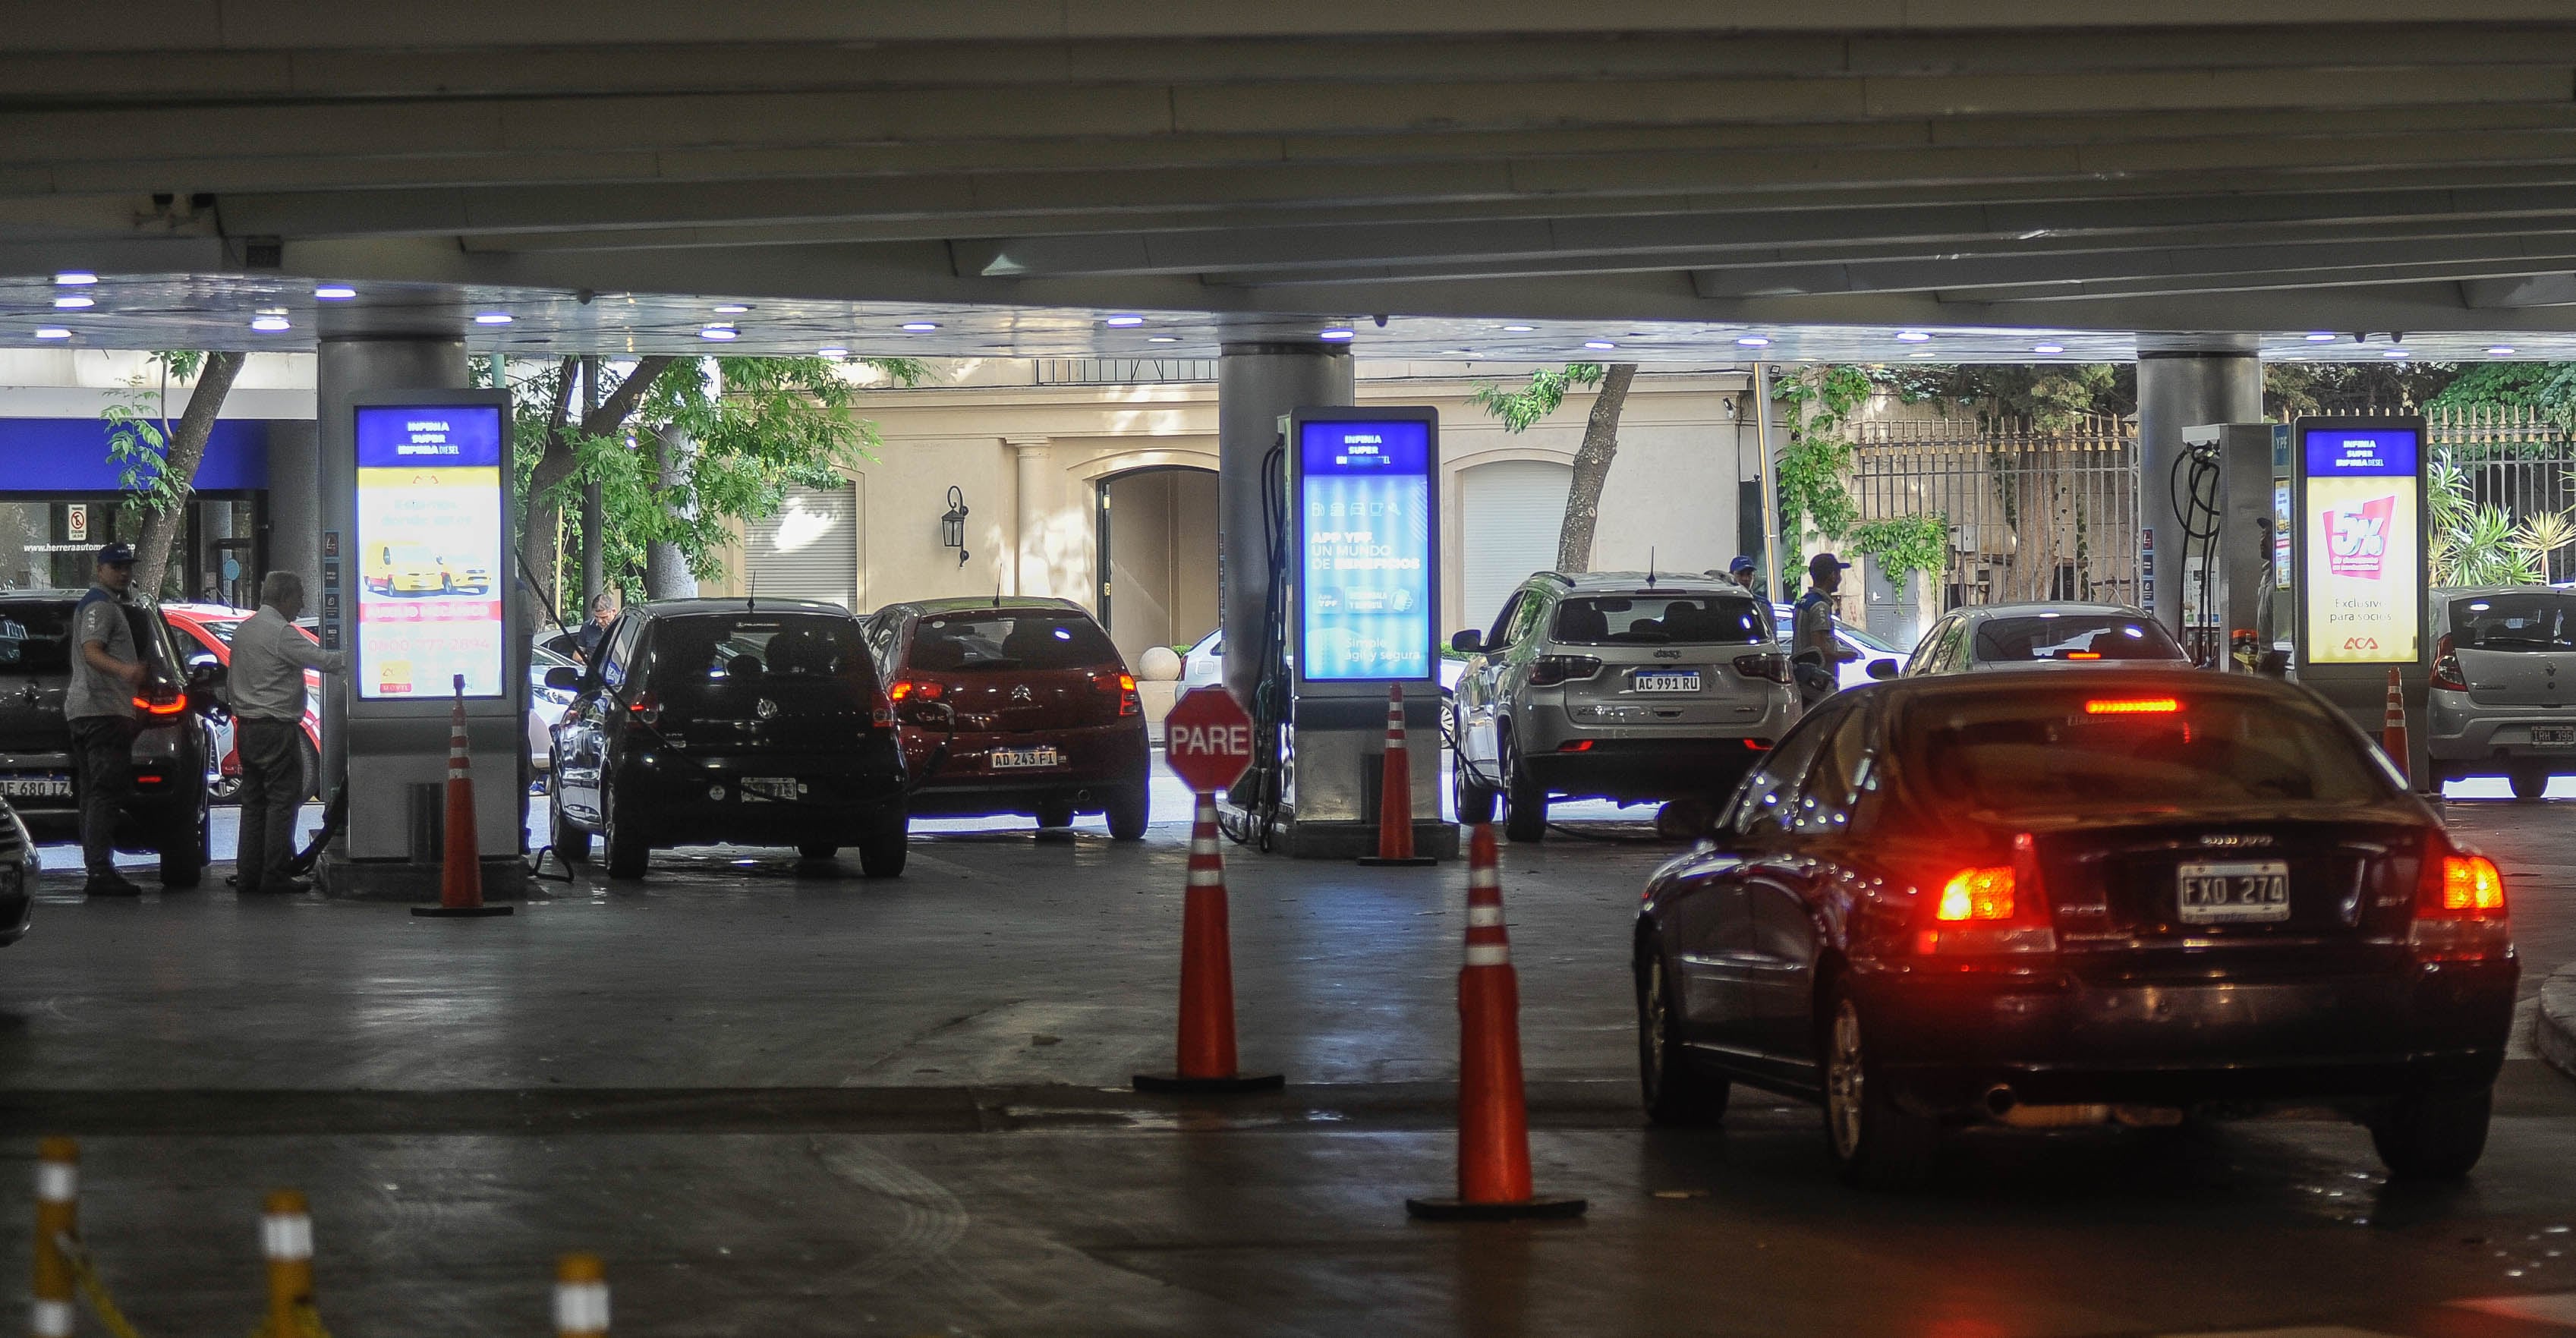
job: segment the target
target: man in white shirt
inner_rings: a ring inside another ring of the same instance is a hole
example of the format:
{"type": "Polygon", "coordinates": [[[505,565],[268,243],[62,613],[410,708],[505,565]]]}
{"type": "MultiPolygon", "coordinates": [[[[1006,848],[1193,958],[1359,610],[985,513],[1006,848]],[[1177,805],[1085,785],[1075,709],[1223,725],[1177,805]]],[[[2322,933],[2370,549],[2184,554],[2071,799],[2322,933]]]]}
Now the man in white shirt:
{"type": "Polygon", "coordinates": [[[300,576],[290,571],[271,571],[263,582],[260,608],[236,629],[232,641],[227,693],[237,722],[237,741],[242,773],[236,883],[240,894],[306,891],[310,885],[287,874],[284,867],[294,854],[292,823],[307,793],[302,764],[302,720],[306,703],[305,670],[342,673],[347,665],[343,653],[323,650],[292,624],[302,610],[305,590],[300,576]]]}

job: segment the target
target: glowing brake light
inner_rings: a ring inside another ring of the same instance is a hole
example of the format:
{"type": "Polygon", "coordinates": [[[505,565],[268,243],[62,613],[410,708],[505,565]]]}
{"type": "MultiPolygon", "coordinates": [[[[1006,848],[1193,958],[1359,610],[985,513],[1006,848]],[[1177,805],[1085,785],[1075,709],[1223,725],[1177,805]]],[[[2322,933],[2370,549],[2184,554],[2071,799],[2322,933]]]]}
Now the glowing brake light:
{"type": "Polygon", "coordinates": [[[2500,870],[2492,861],[2482,856],[2451,855],[2444,858],[2442,865],[2441,909],[2446,912],[2475,915],[2491,913],[2502,914],[2506,908],[2504,888],[2500,870]]]}
{"type": "Polygon", "coordinates": [[[891,702],[900,703],[916,697],[925,702],[936,701],[944,696],[945,688],[944,684],[934,680],[924,681],[902,679],[893,684],[888,691],[891,702]]]}
{"type": "Polygon", "coordinates": [[[2014,837],[2011,864],[1967,867],[1953,873],[1930,899],[1929,921],[1914,934],[1915,953],[1923,956],[1988,957],[2026,957],[2033,954],[2053,954],[2057,948],[2050,905],[2042,888],[2036,843],[2029,833],[2014,837]]]}
{"type": "Polygon", "coordinates": [[[178,715],[188,709],[185,692],[161,683],[153,687],[147,694],[134,696],[131,701],[136,709],[150,716],[165,717],[178,715]]]}
{"type": "Polygon", "coordinates": [[[2420,960],[2463,961],[2510,957],[2512,944],[2506,894],[2500,869],[2486,856],[2453,852],[2439,835],[2429,838],[2408,942],[2420,960]]]}
{"type": "Polygon", "coordinates": [[[2012,919],[2015,912],[2015,870],[2008,866],[1964,869],[1952,876],[1942,888],[1935,910],[1935,919],[1946,922],[2012,919]]]}
{"type": "Polygon", "coordinates": [[[2181,711],[2181,704],[2177,698],[2166,697],[2162,698],[2102,699],[2086,700],[2084,708],[2088,715],[2172,714],[2181,711]]]}
{"type": "Polygon", "coordinates": [[[2061,658],[2068,660],[2096,661],[2104,658],[2100,652],[2066,652],[2061,658]]]}

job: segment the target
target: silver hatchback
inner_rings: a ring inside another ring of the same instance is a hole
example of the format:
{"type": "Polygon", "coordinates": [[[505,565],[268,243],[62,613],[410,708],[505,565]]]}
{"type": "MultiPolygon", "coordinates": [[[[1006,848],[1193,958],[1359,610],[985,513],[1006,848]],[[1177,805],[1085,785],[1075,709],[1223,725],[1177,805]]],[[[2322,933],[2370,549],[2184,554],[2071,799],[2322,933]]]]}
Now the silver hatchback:
{"type": "Polygon", "coordinates": [[[1511,595],[1490,631],[1460,631],[1451,646],[1470,657],[1455,689],[1452,724],[1459,753],[1454,795],[1460,821],[1486,821],[1502,799],[1506,834],[1515,841],[1540,840],[1552,798],[1608,798],[1620,801],[1722,797],[1799,715],[1800,706],[1785,650],[1763,601],[1728,581],[1636,573],[1537,574],[1511,595]]]}
{"type": "Polygon", "coordinates": [[[2542,585],[2434,590],[2428,602],[2436,654],[2430,683],[2427,749],[2437,780],[2502,772],[2517,798],[2539,799],[2553,775],[2576,775],[2576,593],[2542,585]]]}

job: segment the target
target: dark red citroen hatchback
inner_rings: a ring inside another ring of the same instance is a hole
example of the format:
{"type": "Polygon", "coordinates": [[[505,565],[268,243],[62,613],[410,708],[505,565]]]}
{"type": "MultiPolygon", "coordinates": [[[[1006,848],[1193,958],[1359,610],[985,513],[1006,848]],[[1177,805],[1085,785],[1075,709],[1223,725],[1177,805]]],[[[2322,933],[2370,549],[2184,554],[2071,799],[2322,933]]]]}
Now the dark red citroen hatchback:
{"type": "Polygon", "coordinates": [[[1147,731],[1135,680],[1105,632],[1083,608],[1069,601],[1039,598],[960,598],[888,605],[870,618],[866,632],[894,707],[915,791],[910,810],[915,815],[970,816],[1016,814],[1033,816],[1041,827],[1065,827],[1077,813],[1102,813],[1114,839],[1140,840],[1149,821],[1147,731]]]}

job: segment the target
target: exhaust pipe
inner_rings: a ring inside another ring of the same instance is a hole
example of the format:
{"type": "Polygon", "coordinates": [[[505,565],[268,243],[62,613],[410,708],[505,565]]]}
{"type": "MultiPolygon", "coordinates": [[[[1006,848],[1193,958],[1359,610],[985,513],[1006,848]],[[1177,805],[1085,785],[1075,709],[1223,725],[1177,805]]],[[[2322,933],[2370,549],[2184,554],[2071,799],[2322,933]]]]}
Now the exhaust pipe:
{"type": "Polygon", "coordinates": [[[2008,1084],[1996,1084],[1984,1094],[1983,1103],[1990,1119],[2013,1128],[2034,1129],[2065,1128],[2109,1123],[2113,1117],[2113,1107],[2103,1103],[2023,1104],[2008,1084]]]}

